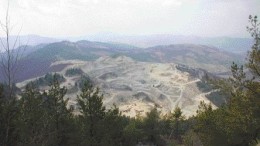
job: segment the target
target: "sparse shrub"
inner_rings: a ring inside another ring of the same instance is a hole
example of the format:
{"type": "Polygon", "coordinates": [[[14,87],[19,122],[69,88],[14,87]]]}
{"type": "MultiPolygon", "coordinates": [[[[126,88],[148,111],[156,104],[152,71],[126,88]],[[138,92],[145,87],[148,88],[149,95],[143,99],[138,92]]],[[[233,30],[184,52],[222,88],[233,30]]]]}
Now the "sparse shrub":
{"type": "Polygon", "coordinates": [[[85,72],[81,71],[83,70],[79,68],[72,68],[67,70],[66,69],[65,76],[74,76],[81,75],[85,72]]]}
{"type": "Polygon", "coordinates": [[[55,77],[59,83],[65,82],[67,80],[63,77],[64,76],[56,73],[52,74],[51,73],[47,73],[44,77],[39,78],[34,81],[33,81],[28,84],[32,84],[37,87],[42,86],[47,86],[51,85],[54,80],[55,77]]]}

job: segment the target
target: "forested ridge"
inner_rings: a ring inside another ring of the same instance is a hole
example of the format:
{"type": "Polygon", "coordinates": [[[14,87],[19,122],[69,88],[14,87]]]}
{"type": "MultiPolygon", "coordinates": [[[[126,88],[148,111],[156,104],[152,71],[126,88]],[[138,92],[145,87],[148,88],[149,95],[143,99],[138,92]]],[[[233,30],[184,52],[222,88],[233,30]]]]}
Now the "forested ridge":
{"type": "MultiPolygon", "coordinates": [[[[67,105],[69,100],[63,98],[67,91],[66,87],[61,87],[60,84],[62,78],[56,74],[52,75],[48,74],[44,80],[38,80],[37,83],[47,84],[46,81],[49,81],[49,90],[44,91],[40,91],[34,82],[27,85],[25,91],[15,94],[15,90],[9,91],[13,85],[3,84],[0,87],[0,145],[3,146],[104,146],[129,146],[146,144],[147,145],[163,145],[208,146],[247,146],[259,144],[260,134],[260,73],[260,32],[259,23],[257,17],[249,16],[250,25],[247,29],[254,39],[254,44],[248,54],[247,62],[244,66],[240,66],[234,63],[231,67],[232,77],[225,79],[208,79],[208,83],[218,90],[227,97],[227,103],[217,109],[213,110],[211,106],[202,102],[198,108],[197,115],[192,117],[184,117],[181,110],[178,106],[171,112],[163,116],[156,107],[147,113],[145,117],[137,116],[134,118],[127,117],[122,115],[116,105],[108,110],[104,105],[102,101],[103,97],[100,93],[99,88],[93,86],[91,82],[87,81],[81,84],[81,93],[77,97],[77,104],[80,113],[75,114],[75,110],[67,105]]],[[[74,69],[67,73],[68,75],[73,74],[81,74],[81,71],[74,69]]]]}

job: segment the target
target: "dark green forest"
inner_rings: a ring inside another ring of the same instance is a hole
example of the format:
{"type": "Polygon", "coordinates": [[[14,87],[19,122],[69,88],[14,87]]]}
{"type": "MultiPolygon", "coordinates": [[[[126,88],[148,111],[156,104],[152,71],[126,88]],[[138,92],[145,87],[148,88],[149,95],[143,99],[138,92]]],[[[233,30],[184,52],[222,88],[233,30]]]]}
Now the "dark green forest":
{"type": "MultiPolygon", "coordinates": [[[[169,114],[163,115],[158,111],[156,107],[147,113],[145,117],[138,116],[134,118],[127,117],[122,115],[116,105],[112,108],[108,109],[104,106],[102,101],[103,97],[98,88],[88,81],[81,83],[81,94],[77,96],[79,114],[75,114],[75,109],[68,107],[68,99],[63,99],[67,91],[66,87],[61,87],[60,84],[64,78],[55,74],[53,75],[49,74],[27,85],[25,91],[17,93],[12,89],[13,85],[2,84],[0,87],[0,145],[3,146],[133,146],[137,145],[180,146],[249,146],[258,145],[260,138],[260,52],[260,29],[257,17],[249,16],[250,26],[246,28],[254,40],[254,44],[248,53],[247,64],[240,66],[234,63],[231,67],[232,76],[227,79],[208,79],[208,84],[219,90],[226,97],[227,103],[217,109],[213,110],[211,105],[205,104],[203,101],[198,108],[196,116],[187,118],[183,116],[181,109],[177,107],[169,114]],[[45,84],[49,85],[50,89],[46,91],[40,91],[36,84],[45,84]]],[[[82,70],[72,69],[65,74],[67,75],[82,74],[82,70]]]]}

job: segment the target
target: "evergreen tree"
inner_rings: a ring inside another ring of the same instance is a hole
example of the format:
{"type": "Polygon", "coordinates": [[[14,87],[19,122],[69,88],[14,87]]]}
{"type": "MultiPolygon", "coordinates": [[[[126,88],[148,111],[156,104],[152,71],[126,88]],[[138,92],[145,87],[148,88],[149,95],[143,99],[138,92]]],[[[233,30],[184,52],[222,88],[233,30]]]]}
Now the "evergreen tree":
{"type": "Polygon", "coordinates": [[[82,88],[82,93],[77,98],[80,110],[81,115],[79,117],[81,121],[82,119],[82,137],[83,135],[82,143],[83,145],[96,146],[101,144],[101,141],[103,137],[103,131],[102,127],[103,121],[105,117],[105,108],[102,101],[103,97],[102,95],[99,95],[99,90],[98,88],[94,88],[93,85],[88,82],[85,82],[82,88]]]}
{"type": "Polygon", "coordinates": [[[147,137],[146,136],[146,141],[150,143],[156,144],[160,144],[161,143],[160,134],[160,126],[159,128],[160,122],[160,113],[157,109],[156,107],[151,110],[151,111],[146,114],[146,117],[145,117],[143,122],[144,133],[147,137]]]}
{"type": "Polygon", "coordinates": [[[46,131],[48,125],[46,124],[47,118],[47,116],[45,110],[43,106],[43,99],[41,93],[35,88],[33,84],[28,84],[25,91],[22,95],[21,99],[19,101],[19,106],[20,112],[19,117],[19,121],[17,126],[19,127],[19,143],[18,145],[30,146],[41,145],[45,145],[47,146],[47,140],[46,135],[49,131],[46,131]]]}
{"type": "Polygon", "coordinates": [[[245,66],[248,71],[246,73],[244,70],[244,66],[240,66],[234,63],[231,67],[232,77],[226,79],[216,80],[214,83],[217,88],[228,97],[229,101],[226,105],[216,110],[212,111],[211,109],[207,108],[202,112],[199,113],[197,117],[198,122],[197,129],[202,141],[206,145],[219,145],[221,140],[226,145],[236,145],[247,146],[253,143],[256,143],[259,138],[260,128],[260,115],[259,117],[260,109],[260,52],[260,32],[259,28],[260,24],[258,21],[257,16],[254,17],[250,16],[249,19],[251,26],[247,28],[250,33],[254,39],[254,44],[248,54],[247,62],[245,66]]]}
{"type": "Polygon", "coordinates": [[[182,126],[181,123],[183,123],[184,119],[184,115],[183,117],[181,109],[177,106],[176,106],[171,116],[172,128],[171,134],[170,134],[169,138],[171,138],[172,134],[174,135],[175,139],[179,140],[179,141],[181,140],[181,136],[182,132],[181,127],[182,126]]]}
{"type": "Polygon", "coordinates": [[[132,118],[124,128],[124,134],[123,132],[124,139],[124,143],[123,145],[127,146],[131,146],[135,145],[140,141],[142,140],[144,136],[144,132],[142,128],[142,120],[139,118],[132,118]]]}
{"type": "Polygon", "coordinates": [[[68,139],[67,135],[68,129],[69,120],[71,117],[71,110],[67,109],[67,105],[68,99],[65,100],[64,97],[66,93],[67,89],[64,87],[61,88],[58,79],[54,73],[52,84],[51,82],[50,88],[48,91],[43,93],[44,102],[45,110],[47,113],[48,119],[49,117],[48,121],[50,125],[49,130],[50,130],[48,135],[49,135],[50,142],[50,145],[58,146],[62,146],[65,145],[68,139]]]}
{"type": "Polygon", "coordinates": [[[9,146],[16,145],[18,136],[17,131],[18,127],[16,126],[19,112],[18,106],[16,98],[12,95],[5,96],[4,86],[0,85],[0,145],[5,146],[9,146]]]}
{"type": "Polygon", "coordinates": [[[126,122],[124,118],[119,111],[119,109],[114,105],[112,108],[106,111],[104,119],[102,124],[104,135],[101,145],[105,146],[109,146],[122,145],[123,137],[123,130],[127,123],[126,122]]]}
{"type": "Polygon", "coordinates": [[[194,130],[198,135],[203,144],[203,145],[210,146],[228,145],[227,140],[227,139],[224,132],[222,131],[223,127],[219,126],[222,124],[218,122],[221,120],[223,120],[224,117],[220,117],[225,115],[219,110],[221,109],[215,110],[213,110],[211,105],[207,105],[205,102],[201,102],[198,109],[196,117],[196,121],[195,125],[194,130]]]}

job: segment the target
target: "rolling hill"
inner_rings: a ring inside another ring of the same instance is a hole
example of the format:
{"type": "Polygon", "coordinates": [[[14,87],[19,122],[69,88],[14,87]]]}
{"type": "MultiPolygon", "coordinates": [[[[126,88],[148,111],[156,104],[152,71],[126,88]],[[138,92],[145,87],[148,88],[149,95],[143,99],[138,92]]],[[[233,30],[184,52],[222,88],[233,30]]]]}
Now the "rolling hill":
{"type": "Polygon", "coordinates": [[[100,33],[102,34],[90,35],[83,37],[77,38],[80,39],[85,39],[93,41],[109,42],[122,43],[128,44],[136,46],[145,48],[150,47],[161,45],[181,44],[185,44],[190,43],[188,44],[205,45],[215,47],[220,49],[224,51],[235,53],[243,53],[247,52],[250,47],[251,49],[252,43],[252,39],[247,38],[225,37],[206,37],[187,35],[188,36],[181,35],[163,34],[141,35],[122,35],[110,33],[100,33]]]}
{"type": "Polygon", "coordinates": [[[17,82],[46,74],[48,72],[54,72],[59,71],[67,65],[51,65],[54,61],[70,60],[74,60],[93,61],[103,56],[108,56],[115,57],[123,55],[131,58],[135,60],[140,62],[161,63],[173,63],[185,65],[194,68],[200,68],[216,74],[226,73],[229,69],[230,65],[233,61],[240,63],[243,62],[243,56],[236,54],[220,50],[216,48],[203,45],[185,44],[179,44],[163,46],[157,46],[146,48],[139,48],[134,46],[123,44],[116,44],[99,42],[84,41],[73,42],[65,41],[47,44],[38,45],[34,47],[30,46],[29,50],[26,55],[19,63],[20,72],[17,78],[17,82]]]}

